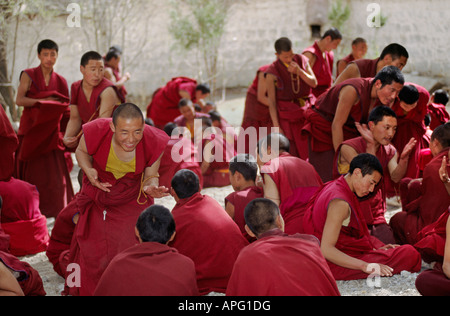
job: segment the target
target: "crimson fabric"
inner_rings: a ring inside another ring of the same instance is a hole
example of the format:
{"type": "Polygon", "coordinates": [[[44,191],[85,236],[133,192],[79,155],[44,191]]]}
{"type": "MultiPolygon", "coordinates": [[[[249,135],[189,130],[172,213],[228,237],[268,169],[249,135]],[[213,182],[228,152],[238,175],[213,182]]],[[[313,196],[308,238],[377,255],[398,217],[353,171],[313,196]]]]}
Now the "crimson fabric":
{"type": "Polygon", "coordinates": [[[360,73],[360,77],[363,78],[373,78],[376,76],[377,72],[377,66],[378,62],[380,59],[379,58],[375,59],[361,59],[351,62],[355,63],[358,67],[360,73]]]}
{"type": "MultiPolygon", "coordinates": [[[[116,81],[117,82],[121,80],[120,69],[116,68],[114,68],[109,65],[105,62],[105,68],[110,68],[112,71],[116,81]]],[[[128,93],[126,88],[125,85],[122,85],[122,87],[118,88],[119,91],[122,96],[123,96],[124,100],[126,100],[126,97],[128,93]]]]}
{"type": "Polygon", "coordinates": [[[46,217],[41,214],[39,207],[39,194],[35,186],[23,181],[12,178],[8,181],[0,181],[0,195],[3,199],[3,207],[1,211],[1,220],[4,232],[11,236],[10,245],[10,252],[16,256],[22,256],[35,254],[46,250],[49,240],[46,217]]]}
{"type": "Polygon", "coordinates": [[[108,182],[113,185],[108,193],[92,186],[88,179],[84,175],[82,188],[76,199],[80,215],[74,234],[70,250],[70,263],[79,263],[81,274],[81,287],[66,288],[65,294],[87,296],[92,295],[99,280],[106,267],[115,255],[136,243],[134,228],[138,217],[144,209],[153,204],[153,198],[140,195],[142,175],[146,168],[152,166],[162,154],[169,138],[162,130],[145,125],[143,138],[136,148],[136,171],[116,180],[112,173],[105,171],[111,145],[113,134],[109,126],[112,119],[98,119],[83,126],[84,135],[89,155],[93,157],[93,166],[98,172],[98,177],[101,182],[108,182]]]}
{"type": "Polygon", "coordinates": [[[190,94],[192,102],[196,103],[195,97],[195,93],[197,85],[197,81],[196,80],[184,77],[175,77],[163,87],[154,92],[153,97],[147,108],[147,116],[153,120],[155,126],[162,129],[168,122],[173,122],[175,118],[179,116],[180,113],[178,108],[178,104],[181,99],[178,91],[182,90],[186,91],[190,94]]]}
{"type": "Polygon", "coordinates": [[[0,105],[0,148],[2,148],[0,156],[0,181],[8,180],[13,176],[15,163],[15,152],[18,146],[18,139],[9,119],[1,104],[0,105]]]}
{"type": "Polygon", "coordinates": [[[71,87],[71,100],[69,104],[76,105],[82,121],[82,125],[98,117],[98,113],[96,113],[101,103],[101,95],[106,88],[112,87],[115,91],[118,97],[122,103],[126,101],[124,97],[115,86],[113,82],[110,81],[105,78],[103,78],[101,82],[94,88],[88,101],[82,87],[83,80],[78,81],[73,83],[71,87]]]}
{"type": "MultiPolygon", "coordinates": [[[[304,112],[310,107],[310,103],[315,100],[310,86],[299,77],[293,76],[299,79],[300,86],[297,94],[294,90],[298,82],[292,78],[292,74],[288,72],[287,68],[279,59],[270,65],[266,72],[276,77],[276,99],[278,116],[280,125],[291,144],[291,154],[306,160],[308,156],[307,147],[307,139],[301,135],[301,129],[304,123],[304,112]],[[306,103],[302,106],[300,99],[306,103]]],[[[302,55],[296,54],[293,59],[301,68],[305,70],[308,64],[308,58],[302,55]]]]}
{"type": "Polygon", "coordinates": [[[278,190],[280,198],[280,208],[281,214],[285,222],[285,232],[290,235],[301,232],[302,228],[303,217],[307,203],[313,195],[322,185],[321,179],[311,164],[299,158],[294,157],[287,153],[283,153],[277,158],[273,159],[269,162],[261,169],[261,173],[266,173],[274,182],[278,190]]]}
{"type": "Polygon", "coordinates": [[[422,296],[450,296],[450,279],[444,274],[442,264],[436,264],[434,268],[423,272],[417,277],[416,282],[416,287],[419,292],[422,296]]]}
{"type": "Polygon", "coordinates": [[[159,170],[160,177],[159,180],[159,184],[167,188],[171,188],[171,181],[175,173],[180,170],[185,169],[192,170],[199,178],[201,190],[203,187],[203,177],[200,166],[198,157],[198,153],[194,145],[191,140],[183,137],[177,139],[170,139],[164,151],[159,170]],[[176,161],[173,160],[175,156],[176,161]]]}
{"type": "Polygon", "coordinates": [[[248,241],[244,238],[236,224],[220,205],[217,201],[206,195],[202,195],[198,192],[191,197],[178,201],[172,211],[173,216],[175,220],[177,233],[174,240],[168,245],[175,248],[182,254],[190,258],[194,261],[196,269],[198,287],[201,296],[213,292],[225,293],[230,276],[236,259],[243,248],[248,245],[248,241]]]}
{"type": "MultiPolygon", "coordinates": [[[[256,129],[257,141],[261,138],[260,128],[267,128],[267,135],[270,134],[270,130],[273,126],[269,111],[269,107],[258,101],[257,92],[260,73],[265,73],[270,65],[266,65],[259,68],[252,84],[248,89],[246,97],[243,119],[241,126],[244,131],[252,126],[256,129]]],[[[256,144],[251,146],[249,138],[242,139],[244,134],[240,133],[238,137],[238,143],[242,143],[245,141],[244,151],[239,151],[239,153],[247,153],[255,156],[256,144]]]]}
{"type": "Polygon", "coordinates": [[[445,187],[440,179],[439,172],[443,157],[447,155],[449,148],[446,148],[431,161],[425,168],[421,188],[422,194],[404,207],[404,211],[398,213],[391,218],[390,224],[399,243],[415,244],[417,241],[417,235],[424,227],[433,223],[447,210],[450,205],[450,197],[447,192],[445,187]]]}
{"type": "Polygon", "coordinates": [[[251,186],[240,191],[233,192],[225,198],[225,204],[230,203],[234,208],[234,220],[244,237],[248,240],[253,240],[253,237],[249,236],[245,229],[245,224],[246,226],[244,215],[245,207],[252,201],[258,198],[264,198],[264,193],[262,188],[257,186],[251,186]]]}
{"type": "MultiPolygon", "coordinates": [[[[359,259],[369,263],[377,263],[387,265],[394,269],[394,274],[397,274],[404,270],[411,272],[418,272],[421,268],[421,259],[420,255],[412,246],[408,245],[398,247],[386,250],[374,250],[383,246],[382,242],[370,235],[357,197],[351,190],[344,176],[338,179],[328,183],[323,187],[313,196],[308,204],[303,223],[305,233],[314,235],[321,240],[328,212],[329,212],[328,206],[332,200],[339,199],[344,201],[349,204],[351,215],[348,227],[342,227],[335,247],[339,250],[348,255],[359,259]]],[[[364,279],[369,275],[359,270],[354,270],[342,267],[327,261],[336,280],[347,280],[364,279]]]]}
{"type": "Polygon", "coordinates": [[[322,52],[319,47],[317,41],[313,45],[305,49],[302,53],[309,52],[316,56],[316,60],[314,65],[312,69],[317,79],[318,83],[317,87],[312,89],[312,92],[315,97],[318,97],[325,92],[332,86],[333,82],[333,74],[334,54],[332,51],[328,51],[322,52]],[[323,57],[325,53],[325,58],[323,57]]]}
{"type": "Polygon", "coordinates": [[[443,124],[444,124],[450,120],[450,116],[447,110],[445,105],[434,103],[429,103],[428,106],[428,114],[430,115],[431,121],[429,126],[431,130],[433,130],[437,127],[443,124]]]}
{"type": "Polygon", "coordinates": [[[297,234],[289,236],[280,230],[272,230],[261,235],[259,239],[242,250],[234,266],[226,292],[227,296],[340,296],[335,280],[321,252],[318,240],[314,236],[297,234]]]}
{"type": "Polygon", "coordinates": [[[7,252],[0,250],[0,260],[5,266],[19,274],[17,280],[25,296],[46,296],[42,280],[37,270],[36,270],[29,264],[25,262],[21,261],[13,255],[7,252]]]}
{"type": "MultiPolygon", "coordinates": [[[[355,60],[355,59],[352,53],[350,53],[350,54],[341,59],[337,61],[336,65],[338,65],[340,61],[342,61],[346,62],[347,65],[351,62],[355,60]]],[[[336,78],[338,78],[340,74],[340,73],[337,66],[336,69],[336,78]]]]}
{"type": "Polygon", "coordinates": [[[117,255],[111,262],[105,271],[94,293],[94,296],[197,296],[198,292],[194,262],[187,257],[179,254],[177,250],[168,246],[153,242],[146,242],[141,244],[133,246],[117,255]]]}
{"type": "Polygon", "coordinates": [[[0,251],[7,252],[9,252],[10,236],[8,235],[3,231],[1,223],[0,224],[0,251]]]}

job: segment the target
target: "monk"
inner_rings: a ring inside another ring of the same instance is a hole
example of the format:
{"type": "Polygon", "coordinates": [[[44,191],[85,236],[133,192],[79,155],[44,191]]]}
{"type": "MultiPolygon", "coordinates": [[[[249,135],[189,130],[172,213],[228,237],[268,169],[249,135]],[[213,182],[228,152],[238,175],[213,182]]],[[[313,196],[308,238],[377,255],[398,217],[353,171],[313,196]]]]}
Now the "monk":
{"type": "Polygon", "coordinates": [[[260,128],[265,128],[269,131],[272,126],[272,122],[269,111],[269,105],[265,74],[270,65],[270,64],[259,67],[253,82],[248,89],[247,92],[244,111],[243,120],[241,125],[242,129],[238,137],[238,144],[244,144],[244,148],[238,149],[238,153],[243,153],[254,154],[256,148],[256,144],[261,135],[260,128]],[[251,128],[255,129],[252,133],[256,134],[256,139],[251,139],[251,134],[248,134],[250,138],[246,138],[245,132],[250,133],[251,128]]]}
{"type": "Polygon", "coordinates": [[[446,108],[449,100],[449,96],[448,92],[442,89],[437,89],[432,95],[428,104],[428,113],[431,119],[430,125],[430,129],[433,130],[440,125],[444,124],[450,120],[450,116],[446,108]]]}
{"type": "Polygon", "coordinates": [[[382,69],[387,66],[394,66],[401,70],[406,66],[409,56],[409,54],[405,47],[396,43],[392,43],[385,47],[379,57],[375,59],[362,59],[351,62],[348,65],[336,80],[334,84],[338,85],[348,79],[355,78],[373,78],[382,69]]]}
{"type": "Polygon", "coordinates": [[[58,45],[51,40],[42,40],[38,46],[38,57],[41,63],[38,67],[24,70],[21,74],[16,101],[17,105],[24,108],[18,133],[19,145],[16,155],[16,178],[36,185],[40,193],[40,208],[43,214],[49,217],[54,217],[73,199],[74,193],[66,159],[62,133],[65,128],[63,121],[70,116],[69,103],[69,94],[67,82],[65,78],[53,71],[58,57],[58,45]]]}
{"type": "Polygon", "coordinates": [[[258,240],[242,250],[234,266],[227,290],[227,296],[340,296],[336,282],[320,250],[319,242],[314,236],[297,234],[289,236],[283,232],[284,224],[279,208],[274,202],[267,199],[259,198],[250,202],[245,209],[246,231],[258,240]]]}
{"type": "Polygon", "coordinates": [[[403,87],[404,78],[399,69],[393,66],[388,66],[380,71],[375,78],[359,78],[351,79],[333,87],[319,98],[313,107],[305,112],[305,125],[302,131],[309,136],[309,161],[314,166],[324,182],[331,181],[332,177],[332,163],[334,159],[335,152],[343,141],[360,136],[354,122],[366,123],[371,110],[379,105],[391,105],[394,101],[403,87]]]}
{"type": "Polygon", "coordinates": [[[306,56],[293,53],[292,46],[292,42],[287,38],[280,38],[275,43],[275,48],[277,59],[266,71],[266,82],[268,94],[269,106],[269,110],[272,121],[273,127],[279,128],[279,132],[284,134],[288,138],[291,143],[291,155],[307,159],[306,140],[302,138],[300,132],[304,122],[304,113],[314,98],[311,89],[317,86],[317,80],[306,56]]]}
{"type": "Polygon", "coordinates": [[[89,51],[82,56],[80,64],[80,71],[83,75],[83,79],[72,84],[71,89],[71,114],[64,138],[64,144],[69,148],[77,148],[82,133],[82,126],[87,123],[99,118],[111,118],[115,107],[125,101],[125,99],[112,82],[108,80],[104,77],[105,70],[103,58],[100,54],[94,51],[89,51]]]}
{"type": "Polygon", "coordinates": [[[109,50],[104,59],[105,69],[105,78],[110,81],[114,83],[125,100],[128,93],[126,88],[125,83],[130,80],[131,76],[129,71],[122,75],[121,70],[121,65],[120,63],[122,54],[122,50],[117,46],[112,46],[109,50]]]}
{"type": "Polygon", "coordinates": [[[195,111],[193,102],[189,99],[183,98],[178,102],[179,115],[173,121],[177,126],[182,127],[186,127],[189,131],[191,135],[191,140],[194,141],[195,133],[195,120],[201,118],[205,117],[210,118],[209,114],[207,114],[195,111]]]}
{"type": "Polygon", "coordinates": [[[234,128],[227,121],[217,110],[213,110],[207,113],[211,117],[212,126],[221,130],[228,144],[229,144],[234,147],[237,152],[238,140],[238,138],[234,128]]]}
{"type": "Polygon", "coordinates": [[[172,211],[176,226],[177,233],[173,241],[168,244],[194,261],[196,270],[198,287],[201,296],[212,292],[225,293],[234,263],[240,252],[248,243],[237,226],[216,200],[199,192],[199,182],[197,177],[191,170],[179,170],[172,180],[171,193],[177,203],[172,211]]]}
{"type": "Polygon", "coordinates": [[[230,175],[230,181],[234,191],[225,198],[225,210],[236,223],[244,236],[247,240],[251,241],[254,239],[246,232],[245,228],[244,209],[248,203],[257,198],[262,198],[264,195],[263,188],[256,185],[258,170],[258,166],[256,160],[253,156],[246,154],[239,154],[232,158],[229,165],[230,175]]]}
{"type": "Polygon", "coordinates": [[[79,215],[71,245],[69,263],[79,265],[81,287],[72,286],[71,278],[70,270],[66,275],[66,289],[64,294],[87,296],[92,295],[102,274],[115,255],[136,243],[134,228],[137,219],[143,208],[153,205],[153,199],[168,195],[167,188],[159,186],[158,171],[162,155],[169,138],[163,131],[144,124],[144,117],[139,107],[129,102],[119,106],[114,112],[112,119],[98,119],[83,126],[84,133],[76,152],[78,163],[84,174],[82,189],[76,198],[79,215]]]}
{"type": "Polygon", "coordinates": [[[157,89],[154,93],[151,101],[147,108],[147,117],[151,118],[155,123],[155,126],[162,129],[168,122],[173,122],[175,118],[179,116],[178,104],[182,98],[190,100],[194,103],[199,103],[203,105],[205,99],[209,97],[211,91],[207,84],[198,84],[196,80],[184,77],[175,77],[163,87],[157,89]]]}
{"type": "Polygon", "coordinates": [[[313,45],[305,49],[302,54],[306,56],[309,60],[309,63],[317,79],[317,86],[312,88],[312,94],[317,98],[331,87],[333,83],[333,75],[334,55],[333,51],[338,47],[342,39],[342,35],[339,30],[333,27],[326,31],[320,40],[315,42],[313,45]]]}
{"type": "MultiPolygon", "coordinates": [[[[370,113],[368,125],[356,123],[359,130],[362,136],[352,139],[343,142],[336,152],[334,166],[334,179],[347,174],[352,160],[359,154],[364,153],[368,153],[377,157],[383,169],[383,175],[388,178],[397,183],[403,178],[406,172],[410,155],[416,143],[415,139],[411,139],[407,147],[400,156],[391,142],[395,135],[397,127],[397,120],[395,112],[391,108],[384,106],[378,106],[370,113]]],[[[395,244],[395,239],[393,233],[385,218],[385,213],[387,209],[386,200],[386,194],[384,181],[381,181],[379,185],[368,199],[361,201],[360,205],[371,235],[376,237],[385,244],[395,244]]]]}
{"type": "Polygon", "coordinates": [[[363,59],[367,52],[368,48],[367,43],[365,39],[360,37],[358,37],[353,40],[351,45],[352,51],[350,54],[341,59],[337,61],[336,66],[336,78],[340,77],[339,76],[347,66],[349,63],[355,60],[363,59]]]}
{"type": "Polygon", "coordinates": [[[370,154],[365,153],[357,156],[352,160],[348,174],[326,184],[310,201],[304,217],[304,233],[315,235],[321,242],[321,250],[329,265],[336,280],[347,280],[364,279],[373,273],[382,277],[391,276],[405,270],[411,272],[418,272],[421,268],[421,256],[411,245],[400,246],[390,244],[386,245],[374,237],[370,235],[360,206],[359,199],[364,197],[371,193],[382,178],[383,169],[377,158],[370,154]]]}
{"type": "Polygon", "coordinates": [[[394,215],[391,219],[390,224],[393,230],[398,243],[413,244],[417,242],[417,235],[424,227],[433,223],[447,210],[450,205],[450,197],[442,183],[438,172],[441,167],[444,156],[448,154],[450,146],[450,124],[446,124],[440,126],[433,131],[430,146],[434,159],[424,168],[423,179],[413,180],[407,177],[402,181],[401,188],[403,211],[394,215]],[[408,192],[408,196],[405,197],[404,191],[408,192]]]}
{"type": "Polygon", "coordinates": [[[175,238],[176,231],[175,222],[169,210],[163,206],[153,205],[142,212],[137,221],[135,229],[136,235],[139,240],[139,244],[127,249],[116,256],[111,262],[100,280],[95,292],[94,296],[194,296],[198,295],[195,266],[193,261],[180,253],[175,249],[168,246],[169,242],[175,238]]]}
{"type": "Polygon", "coordinates": [[[285,222],[285,232],[289,235],[302,232],[302,219],[307,202],[322,185],[321,179],[311,164],[299,158],[289,154],[289,140],[281,134],[270,134],[265,138],[261,139],[258,145],[258,157],[257,157],[264,183],[264,197],[274,201],[279,207],[283,218],[285,222]]]}

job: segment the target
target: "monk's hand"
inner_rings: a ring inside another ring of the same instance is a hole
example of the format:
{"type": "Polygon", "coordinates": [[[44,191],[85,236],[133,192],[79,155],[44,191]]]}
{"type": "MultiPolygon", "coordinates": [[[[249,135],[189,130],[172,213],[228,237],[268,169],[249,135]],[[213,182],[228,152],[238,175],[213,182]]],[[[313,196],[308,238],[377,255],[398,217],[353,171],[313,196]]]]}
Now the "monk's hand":
{"type": "Polygon", "coordinates": [[[296,62],[293,61],[289,64],[288,71],[293,74],[299,75],[300,69],[300,67],[296,62]]]}
{"type": "Polygon", "coordinates": [[[169,192],[168,194],[169,189],[164,186],[160,186],[151,185],[147,186],[143,186],[145,187],[143,188],[144,192],[154,198],[161,198],[166,196],[170,196],[169,192]]]}
{"type": "MultiPolygon", "coordinates": [[[[449,178],[447,169],[448,165],[447,161],[448,159],[445,155],[442,160],[442,162],[441,166],[439,170],[439,175],[442,182],[446,184],[446,183],[450,183],[450,178],[449,178]]],[[[450,156],[450,151],[449,154],[450,156]]]]}
{"type": "Polygon", "coordinates": [[[68,148],[73,148],[77,147],[78,143],[78,138],[76,137],[64,137],[63,140],[64,145],[68,148]]]}
{"type": "Polygon", "coordinates": [[[105,192],[110,192],[109,188],[113,186],[111,184],[106,182],[104,183],[100,182],[98,178],[98,173],[96,169],[94,168],[89,168],[85,170],[83,170],[88,179],[93,186],[105,192]]]}
{"type": "Polygon", "coordinates": [[[375,141],[372,133],[366,124],[360,124],[359,122],[355,122],[355,125],[360,134],[368,144],[375,144],[375,141]]]}
{"type": "Polygon", "coordinates": [[[368,264],[364,272],[371,275],[378,275],[381,277],[389,277],[393,276],[394,269],[386,265],[377,263],[370,263],[372,264],[368,264]]]}
{"type": "Polygon", "coordinates": [[[402,153],[400,157],[400,160],[404,160],[409,159],[409,157],[415,147],[417,143],[418,142],[414,139],[416,138],[411,138],[409,142],[405,146],[402,153]]]}
{"type": "Polygon", "coordinates": [[[386,250],[396,248],[401,246],[397,244],[387,244],[382,247],[378,249],[380,250],[386,250]]]}

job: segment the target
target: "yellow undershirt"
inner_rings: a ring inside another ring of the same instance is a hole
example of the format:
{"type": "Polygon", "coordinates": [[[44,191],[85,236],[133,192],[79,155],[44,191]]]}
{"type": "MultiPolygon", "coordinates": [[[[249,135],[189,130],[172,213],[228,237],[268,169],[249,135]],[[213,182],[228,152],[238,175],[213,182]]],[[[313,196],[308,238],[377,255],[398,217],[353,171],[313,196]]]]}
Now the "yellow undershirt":
{"type": "Polygon", "coordinates": [[[107,172],[111,172],[117,180],[123,177],[128,173],[134,173],[136,168],[136,160],[135,156],[130,162],[124,162],[119,159],[116,154],[113,147],[112,143],[111,142],[111,147],[108,158],[107,162],[106,169],[107,172]]]}

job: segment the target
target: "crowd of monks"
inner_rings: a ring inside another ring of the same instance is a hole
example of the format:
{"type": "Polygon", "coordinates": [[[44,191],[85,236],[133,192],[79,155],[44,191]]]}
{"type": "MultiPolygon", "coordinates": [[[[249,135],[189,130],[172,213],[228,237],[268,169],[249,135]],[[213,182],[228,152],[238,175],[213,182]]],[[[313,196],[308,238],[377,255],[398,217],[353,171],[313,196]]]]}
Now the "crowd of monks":
{"type": "Polygon", "coordinates": [[[208,100],[209,86],[187,77],[176,77],[154,92],[145,113],[137,105],[127,102],[126,82],[132,77],[129,73],[123,75],[120,68],[121,48],[114,45],[104,56],[94,51],[85,52],[80,61],[81,79],[68,87],[67,81],[53,69],[58,57],[58,45],[50,40],[40,41],[37,52],[41,65],[21,72],[16,102],[23,110],[18,131],[14,130],[4,110],[0,108],[0,295],[46,295],[39,272],[18,258],[45,251],[55,271],[66,280],[63,295],[82,296],[99,295],[199,296],[215,292],[233,296],[340,295],[336,281],[362,279],[374,276],[388,277],[403,271],[421,272],[422,261],[433,264],[434,269],[422,272],[417,279],[417,288],[422,295],[450,295],[450,250],[445,235],[450,229],[450,179],[448,175],[448,158],[450,154],[450,117],[445,108],[450,98],[446,90],[428,91],[417,83],[405,82],[402,72],[409,58],[408,49],[397,43],[388,44],[377,59],[364,59],[368,47],[363,37],[352,41],[350,54],[335,63],[333,52],[343,39],[338,29],[330,28],[319,40],[299,54],[295,53],[290,40],[284,36],[275,41],[275,61],[259,68],[247,94],[241,132],[237,133],[208,100]],[[225,209],[215,199],[201,193],[203,188],[230,186],[235,190],[224,199],[225,209]],[[386,216],[388,198],[398,199],[403,209],[387,222],[386,216]],[[80,191],[74,192],[70,176],[74,154],[78,163],[80,191]],[[177,203],[172,210],[155,204],[155,199],[172,196],[177,203]],[[56,218],[51,234],[47,228],[47,218],[56,218]],[[249,142],[249,129],[256,132],[256,142],[249,142]]]}

